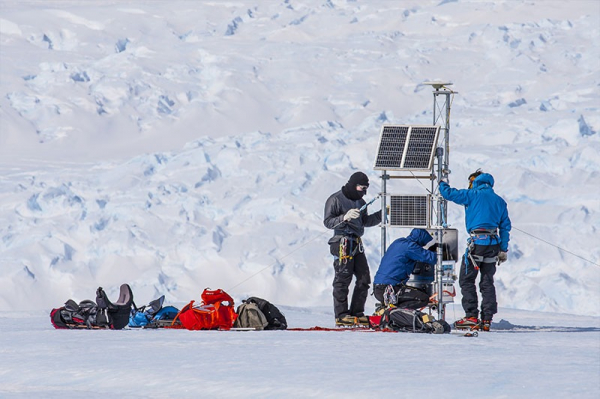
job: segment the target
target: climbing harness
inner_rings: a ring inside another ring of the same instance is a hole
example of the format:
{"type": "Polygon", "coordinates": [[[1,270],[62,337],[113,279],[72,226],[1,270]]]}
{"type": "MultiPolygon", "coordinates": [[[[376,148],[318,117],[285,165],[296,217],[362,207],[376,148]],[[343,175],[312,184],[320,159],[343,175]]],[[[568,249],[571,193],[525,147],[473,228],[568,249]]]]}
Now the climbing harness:
{"type": "MultiPolygon", "coordinates": [[[[498,256],[492,257],[485,257],[480,255],[476,255],[472,253],[475,249],[475,245],[492,245],[492,241],[499,242],[496,230],[480,229],[476,229],[471,232],[469,238],[467,239],[468,245],[465,252],[465,266],[468,266],[469,260],[470,260],[475,270],[479,270],[479,264],[484,263],[492,263],[496,264],[498,261],[498,256]]],[[[467,267],[465,267],[465,271],[467,274],[467,267]]]]}
{"type": "Polygon", "coordinates": [[[348,260],[352,260],[357,252],[364,253],[364,249],[360,237],[352,238],[354,237],[343,237],[340,239],[339,250],[339,260],[341,264],[346,264],[348,260]],[[356,240],[356,244],[354,243],[356,240]]]}
{"type": "Polygon", "coordinates": [[[391,284],[386,286],[383,296],[384,301],[384,305],[387,307],[391,305],[395,305],[397,302],[397,296],[396,291],[395,291],[393,286],[391,284]]]}
{"type": "MultiPolygon", "coordinates": [[[[364,249],[360,237],[348,236],[340,236],[336,235],[328,242],[332,243],[331,242],[338,237],[340,237],[339,250],[339,254],[338,258],[341,264],[346,264],[348,260],[352,260],[356,253],[364,253],[364,249]]],[[[364,205],[357,211],[361,212],[364,211],[367,207],[380,197],[380,194],[364,205]]],[[[341,224],[346,221],[341,221],[338,225],[334,226],[334,229],[341,224]]]]}

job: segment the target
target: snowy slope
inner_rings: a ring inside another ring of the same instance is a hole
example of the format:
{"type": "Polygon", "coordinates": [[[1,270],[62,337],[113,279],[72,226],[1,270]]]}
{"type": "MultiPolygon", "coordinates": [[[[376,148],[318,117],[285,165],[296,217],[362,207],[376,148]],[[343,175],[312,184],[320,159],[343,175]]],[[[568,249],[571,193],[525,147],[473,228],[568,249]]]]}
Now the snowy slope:
{"type": "MultiPolygon", "coordinates": [[[[88,299],[99,284],[112,293],[126,281],[143,302],[164,293],[171,302],[197,298],[204,287],[223,288],[239,299],[252,294],[292,306],[329,306],[332,275],[326,241],[329,235],[321,223],[324,200],[356,170],[364,170],[372,179],[371,197],[379,190],[378,174],[371,170],[382,123],[431,124],[433,95],[424,81],[439,79],[455,82],[451,119],[451,183],[463,188],[466,176],[479,166],[495,176],[497,191],[508,201],[514,228],[508,262],[500,267],[496,277],[500,306],[521,309],[600,315],[600,247],[596,236],[600,220],[600,98],[599,3],[592,1],[431,1],[247,1],[243,2],[69,1],[0,1],[0,309],[46,309],[72,299],[88,299]],[[540,238],[586,259],[558,250],[540,238]]],[[[373,275],[380,259],[380,230],[374,227],[364,236],[373,275]]],[[[452,206],[448,220],[464,238],[462,209],[452,206]]],[[[395,183],[394,192],[423,192],[417,183],[395,183]]],[[[395,229],[389,239],[408,233],[395,229]]]]}

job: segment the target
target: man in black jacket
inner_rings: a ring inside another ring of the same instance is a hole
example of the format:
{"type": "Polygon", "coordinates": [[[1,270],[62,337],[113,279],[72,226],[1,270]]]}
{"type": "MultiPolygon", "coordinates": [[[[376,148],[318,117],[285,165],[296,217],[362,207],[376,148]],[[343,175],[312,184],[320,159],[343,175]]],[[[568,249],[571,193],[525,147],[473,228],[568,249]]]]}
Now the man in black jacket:
{"type": "Polygon", "coordinates": [[[364,234],[364,227],[369,227],[377,225],[381,222],[381,212],[376,212],[368,216],[366,209],[360,212],[361,207],[366,204],[363,198],[366,194],[369,183],[368,177],[363,172],[355,172],[342,188],[327,199],[324,211],[324,225],[328,228],[334,230],[334,236],[328,241],[331,253],[334,257],[334,265],[335,274],[333,282],[333,294],[336,325],[345,326],[369,323],[364,314],[365,305],[371,281],[369,268],[360,237],[364,234]],[[349,287],[353,276],[357,278],[349,307],[348,305],[349,287]]]}

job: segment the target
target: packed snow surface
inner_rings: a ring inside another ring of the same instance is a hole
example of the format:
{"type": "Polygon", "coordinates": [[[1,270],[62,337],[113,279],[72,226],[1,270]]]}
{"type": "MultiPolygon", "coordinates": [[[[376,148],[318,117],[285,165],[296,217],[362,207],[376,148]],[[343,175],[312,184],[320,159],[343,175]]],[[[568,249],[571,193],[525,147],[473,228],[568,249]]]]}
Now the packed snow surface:
{"type": "MultiPolygon", "coordinates": [[[[245,331],[129,330],[54,330],[46,312],[0,312],[0,398],[103,398],[107,396],[133,398],[308,398],[372,398],[395,397],[406,398],[442,396],[446,398],[554,398],[561,397],[596,398],[600,383],[600,318],[515,310],[501,308],[491,332],[468,338],[456,333],[442,335],[349,331],[245,331]]],[[[289,325],[294,328],[333,327],[332,307],[296,308],[281,306],[289,325]]],[[[458,306],[449,306],[449,316],[463,312],[458,306]]]]}

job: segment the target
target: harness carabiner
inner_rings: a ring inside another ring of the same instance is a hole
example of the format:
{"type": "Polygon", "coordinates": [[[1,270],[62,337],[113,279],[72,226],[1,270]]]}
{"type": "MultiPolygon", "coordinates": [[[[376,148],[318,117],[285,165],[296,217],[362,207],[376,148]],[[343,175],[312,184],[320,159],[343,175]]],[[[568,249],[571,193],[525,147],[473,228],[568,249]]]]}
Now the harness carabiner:
{"type": "Polygon", "coordinates": [[[343,236],[340,240],[339,251],[339,259],[340,263],[345,264],[346,264],[349,257],[346,255],[347,251],[347,238],[343,236]]]}
{"type": "Polygon", "coordinates": [[[352,260],[356,252],[364,253],[364,249],[362,245],[362,242],[358,236],[356,239],[357,243],[354,248],[353,245],[354,239],[346,237],[342,237],[340,240],[339,255],[339,259],[341,264],[346,264],[348,260],[352,260]],[[348,243],[350,243],[350,248],[348,251],[348,243]]]}

